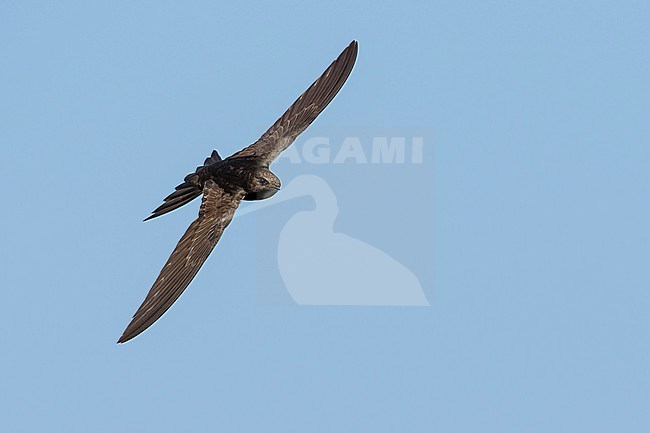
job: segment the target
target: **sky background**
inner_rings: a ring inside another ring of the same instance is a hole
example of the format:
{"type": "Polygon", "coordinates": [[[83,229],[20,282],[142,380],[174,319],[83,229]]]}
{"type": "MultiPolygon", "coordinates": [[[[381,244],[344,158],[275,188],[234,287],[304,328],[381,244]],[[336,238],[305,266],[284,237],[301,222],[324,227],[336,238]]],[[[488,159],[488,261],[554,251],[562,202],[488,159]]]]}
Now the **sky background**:
{"type": "Polygon", "coordinates": [[[650,432],[650,271],[650,7],[647,2],[429,2],[251,2],[24,2],[0,1],[0,178],[3,201],[0,231],[0,424],[7,432],[262,432],[650,432]],[[353,38],[361,44],[357,64],[345,87],[304,136],[424,136],[422,164],[292,164],[285,160],[272,167],[286,186],[296,175],[313,174],[325,179],[337,196],[339,213],[333,228],[384,251],[416,274],[431,307],[298,306],[290,301],[270,257],[282,225],[296,210],[314,207],[306,197],[236,219],[187,292],[155,326],[124,346],[115,343],[177,241],[197,212],[198,202],[145,225],[141,220],[216,147],[224,157],[257,139],[353,38]]]}

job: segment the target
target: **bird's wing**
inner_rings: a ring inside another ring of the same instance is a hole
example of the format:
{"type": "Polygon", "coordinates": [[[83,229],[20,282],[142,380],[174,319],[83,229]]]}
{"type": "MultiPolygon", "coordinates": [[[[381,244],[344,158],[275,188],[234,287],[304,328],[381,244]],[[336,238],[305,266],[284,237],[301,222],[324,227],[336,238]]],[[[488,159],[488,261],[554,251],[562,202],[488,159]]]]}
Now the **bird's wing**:
{"type": "Polygon", "coordinates": [[[357,41],[353,41],[326,70],[289,108],[256,142],[231,156],[231,158],[244,157],[257,157],[267,166],[303,132],[316,118],[332,100],[339,91],[349,76],[354,65],[358,50],[357,41]]]}
{"type": "Polygon", "coordinates": [[[219,240],[224,230],[231,221],[237,208],[245,193],[233,195],[227,193],[223,190],[212,180],[207,180],[204,186],[202,202],[198,217],[189,227],[178,243],[143,302],[134,315],[132,320],[117,343],[123,343],[133,338],[145,330],[164,314],[188,286],[219,240]]]}

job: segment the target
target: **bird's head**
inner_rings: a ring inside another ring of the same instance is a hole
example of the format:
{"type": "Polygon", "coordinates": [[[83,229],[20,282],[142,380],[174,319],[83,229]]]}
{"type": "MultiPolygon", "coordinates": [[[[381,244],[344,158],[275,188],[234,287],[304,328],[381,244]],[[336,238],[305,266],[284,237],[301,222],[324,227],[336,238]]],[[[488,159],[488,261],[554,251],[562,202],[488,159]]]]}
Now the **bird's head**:
{"type": "Polygon", "coordinates": [[[266,167],[257,167],[249,172],[247,182],[247,195],[245,196],[245,200],[259,200],[271,197],[280,189],[281,184],[279,179],[266,167]]]}

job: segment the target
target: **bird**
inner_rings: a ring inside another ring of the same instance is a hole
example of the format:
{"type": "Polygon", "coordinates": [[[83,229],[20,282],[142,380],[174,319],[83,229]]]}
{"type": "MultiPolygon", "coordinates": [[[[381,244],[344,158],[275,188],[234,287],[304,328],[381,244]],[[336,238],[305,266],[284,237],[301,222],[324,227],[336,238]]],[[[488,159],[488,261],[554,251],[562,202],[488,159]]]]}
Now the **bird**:
{"type": "Polygon", "coordinates": [[[303,132],[329,104],[340,90],[348,78],[356,61],[359,43],[354,39],[317,79],[296,100],[257,141],[223,160],[215,149],[201,166],[187,176],[163,201],[144,221],[151,220],[174,210],[202,196],[198,217],[190,225],[177,244],[146,296],[118,341],[124,343],[141,334],[163,315],[187,288],[220,239],[242,201],[264,200],[276,194],[281,188],[280,179],[268,168],[279,154],[293,143],[297,136],[303,132]]]}

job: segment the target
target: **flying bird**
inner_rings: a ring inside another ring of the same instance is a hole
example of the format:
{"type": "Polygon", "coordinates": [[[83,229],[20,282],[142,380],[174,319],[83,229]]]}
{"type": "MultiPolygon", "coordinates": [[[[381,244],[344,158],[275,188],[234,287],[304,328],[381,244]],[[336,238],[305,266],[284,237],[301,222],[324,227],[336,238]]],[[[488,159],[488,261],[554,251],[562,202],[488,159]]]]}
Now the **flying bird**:
{"type": "Polygon", "coordinates": [[[270,171],[269,166],[316,118],[334,98],[349,76],[356,60],[359,43],[354,40],[324,72],[256,142],[226,158],[222,159],[216,150],[192,173],[186,176],[183,181],[145,221],[158,217],[182,206],[202,195],[198,218],[192,222],[178,243],[118,342],[123,343],[139,335],[163,315],[186,289],[218,242],[242,200],[261,200],[271,197],[279,191],[281,184],[277,176],[270,171]]]}

